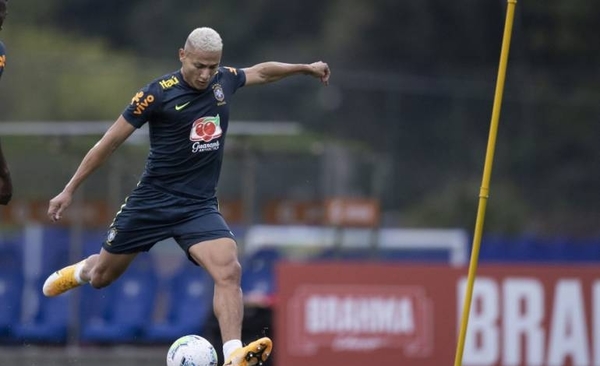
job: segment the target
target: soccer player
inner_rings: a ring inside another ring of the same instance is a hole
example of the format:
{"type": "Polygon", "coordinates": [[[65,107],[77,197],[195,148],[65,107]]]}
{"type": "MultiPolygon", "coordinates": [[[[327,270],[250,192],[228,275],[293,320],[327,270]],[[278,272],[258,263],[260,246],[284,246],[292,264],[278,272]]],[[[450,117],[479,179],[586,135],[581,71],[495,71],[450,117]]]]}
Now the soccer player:
{"type": "Polygon", "coordinates": [[[60,220],[65,209],[70,205],[75,191],[89,175],[99,167],[135,130],[148,121],[150,134],[150,149],[144,172],[137,186],[126,200],[110,226],[100,252],[51,274],[43,286],[45,296],[54,296],[89,282],[95,289],[107,286],[121,275],[139,252],[150,250],[154,244],[172,236],[192,262],[208,271],[215,283],[213,307],[222,335],[225,366],[250,366],[264,362],[272,350],[272,341],[265,336],[244,347],[241,340],[243,313],[242,291],[240,286],[241,270],[234,237],[218,209],[216,190],[221,168],[233,94],[241,87],[270,83],[294,75],[307,75],[318,79],[327,86],[331,71],[326,63],[294,64],[267,62],[241,69],[221,66],[222,39],[214,29],[204,27],[192,30],[179,54],[182,67],[153,81],[137,92],[123,112],[97,143],[91,148],[62,192],[50,200],[48,214],[52,221],[60,220]]]}
{"type": "MultiPolygon", "coordinates": [[[[0,145],[0,205],[7,205],[12,197],[12,183],[9,169],[0,145]]],[[[7,12],[7,4],[8,0],[0,0],[0,29],[1,31],[7,12]]],[[[4,45],[0,40],[0,79],[2,75],[6,61],[5,49],[4,45]]]]}

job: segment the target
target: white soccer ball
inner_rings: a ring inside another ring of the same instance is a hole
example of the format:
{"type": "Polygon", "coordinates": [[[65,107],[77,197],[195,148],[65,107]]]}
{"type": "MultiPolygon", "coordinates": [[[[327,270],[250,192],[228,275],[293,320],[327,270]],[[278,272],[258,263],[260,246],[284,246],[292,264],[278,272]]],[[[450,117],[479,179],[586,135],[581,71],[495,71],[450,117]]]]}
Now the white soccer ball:
{"type": "Polygon", "coordinates": [[[186,335],[176,340],[171,346],[168,351],[166,360],[167,366],[217,366],[218,362],[217,352],[211,343],[203,337],[196,335],[186,335]]]}

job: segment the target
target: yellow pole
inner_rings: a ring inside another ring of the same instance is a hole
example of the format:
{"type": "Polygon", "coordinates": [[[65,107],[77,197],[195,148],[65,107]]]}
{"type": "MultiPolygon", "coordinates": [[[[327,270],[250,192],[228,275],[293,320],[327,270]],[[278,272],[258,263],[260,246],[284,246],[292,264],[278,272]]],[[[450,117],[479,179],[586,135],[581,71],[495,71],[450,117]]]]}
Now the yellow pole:
{"type": "Polygon", "coordinates": [[[489,184],[491,176],[497,132],[502,101],[511,36],[513,24],[514,12],[517,0],[507,0],[508,4],[501,53],[493,107],[482,182],[479,195],[479,203],[476,222],[469,267],[467,285],[463,306],[460,330],[456,353],[454,366],[461,366],[463,355],[473,290],[477,268],[481,240],[487,202],[489,195],[489,184]]]}

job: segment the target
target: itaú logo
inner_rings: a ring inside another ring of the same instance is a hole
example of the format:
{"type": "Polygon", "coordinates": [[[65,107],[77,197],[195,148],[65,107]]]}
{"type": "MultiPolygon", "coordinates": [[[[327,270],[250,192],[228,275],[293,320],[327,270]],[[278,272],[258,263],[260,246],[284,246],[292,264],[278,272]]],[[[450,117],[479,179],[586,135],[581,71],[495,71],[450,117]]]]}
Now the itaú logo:
{"type": "Polygon", "coordinates": [[[223,131],[220,126],[220,118],[218,114],[216,117],[203,117],[196,120],[193,124],[190,134],[190,141],[201,141],[208,142],[220,137],[223,131]]]}

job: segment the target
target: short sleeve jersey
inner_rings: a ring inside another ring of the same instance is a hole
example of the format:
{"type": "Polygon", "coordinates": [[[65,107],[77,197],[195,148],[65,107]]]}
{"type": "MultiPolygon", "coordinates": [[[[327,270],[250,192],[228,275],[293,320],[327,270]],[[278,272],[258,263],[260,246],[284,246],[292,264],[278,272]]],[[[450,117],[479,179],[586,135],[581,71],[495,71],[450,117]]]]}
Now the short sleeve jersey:
{"type": "Polygon", "coordinates": [[[153,81],[136,93],[131,102],[122,115],[131,124],[138,129],[147,121],[149,125],[150,149],[141,182],[150,184],[180,196],[204,200],[215,197],[223,159],[225,136],[228,128],[231,97],[247,81],[243,70],[221,66],[205,90],[196,90],[185,82],[180,71],[173,72],[153,81]]]}
{"type": "Polygon", "coordinates": [[[4,44],[0,41],[0,78],[1,78],[6,62],[6,57],[5,48],[4,44]]]}

